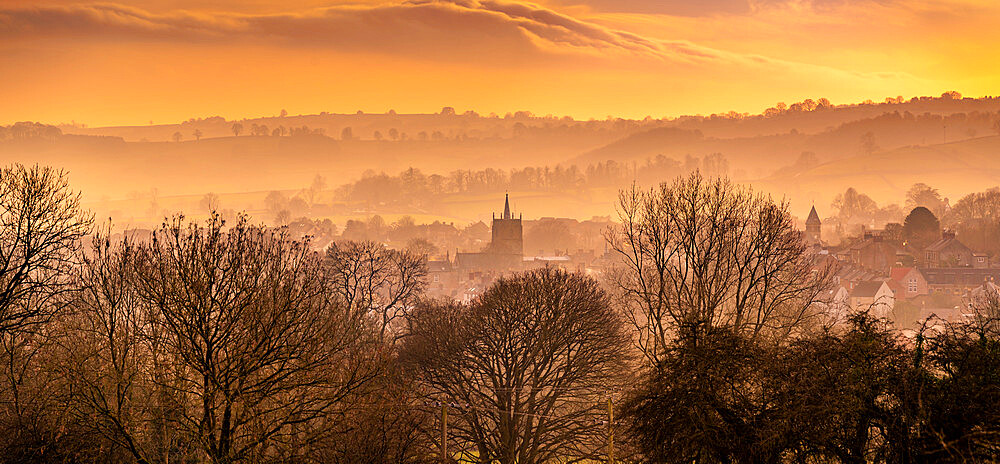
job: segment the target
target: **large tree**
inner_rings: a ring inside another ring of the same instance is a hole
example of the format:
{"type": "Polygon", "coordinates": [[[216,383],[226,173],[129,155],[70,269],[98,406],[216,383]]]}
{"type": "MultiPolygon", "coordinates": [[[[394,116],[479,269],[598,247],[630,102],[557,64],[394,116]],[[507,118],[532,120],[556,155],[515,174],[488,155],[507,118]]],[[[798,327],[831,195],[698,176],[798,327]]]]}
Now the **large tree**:
{"type": "Polygon", "coordinates": [[[974,193],[965,196],[958,201],[943,220],[945,225],[949,228],[956,231],[964,243],[973,249],[988,252],[994,255],[1000,253],[1000,189],[992,188],[986,191],[974,193]]]}
{"type": "Polygon", "coordinates": [[[31,325],[48,321],[64,300],[60,297],[70,290],[69,272],[74,264],[75,250],[80,240],[90,229],[93,217],[81,208],[79,194],[70,190],[65,172],[46,167],[15,165],[0,169],[0,333],[19,330],[31,325]]]}
{"type": "Polygon", "coordinates": [[[655,365],[675,337],[699,337],[701,333],[716,327],[727,327],[752,337],[780,337],[788,334],[807,316],[810,307],[826,284],[827,268],[815,268],[784,204],[721,179],[707,179],[696,173],[647,191],[634,188],[621,192],[619,207],[620,227],[609,234],[608,241],[620,264],[610,272],[610,279],[617,294],[616,298],[634,329],[635,341],[651,365],[655,365]]]}
{"type": "Polygon", "coordinates": [[[910,244],[918,249],[922,249],[941,238],[941,228],[938,218],[928,209],[922,206],[913,209],[906,217],[903,224],[903,239],[910,244]]]}
{"type": "Polygon", "coordinates": [[[943,199],[937,189],[933,188],[926,184],[922,183],[916,183],[907,191],[906,198],[906,207],[913,208],[922,206],[927,208],[937,216],[940,217],[947,213],[948,206],[948,199],[943,199]]]}
{"type": "Polygon", "coordinates": [[[404,250],[393,250],[373,241],[333,243],[325,252],[330,268],[331,289],[351,311],[361,314],[374,320],[381,338],[393,342],[403,335],[401,324],[409,309],[413,307],[426,285],[425,279],[427,272],[423,256],[404,250]]]}
{"type": "Polygon", "coordinates": [[[597,283],[590,278],[547,268],[501,278],[471,305],[427,303],[414,314],[404,352],[431,399],[451,405],[453,413],[449,432],[458,444],[472,444],[472,449],[451,449],[479,462],[518,463],[570,462],[582,459],[592,459],[605,452],[606,426],[597,421],[605,417],[607,400],[621,376],[625,352],[623,324],[597,283]]]}
{"type": "Polygon", "coordinates": [[[328,264],[304,242],[291,241],[281,232],[247,224],[243,218],[230,228],[214,215],[205,226],[190,225],[178,218],[154,232],[152,241],[135,244],[99,239],[80,273],[80,292],[75,301],[78,312],[66,369],[75,384],[74,408],[139,461],[158,461],[172,456],[204,458],[214,463],[287,459],[311,452],[310,444],[335,431],[347,409],[343,404],[376,378],[383,351],[367,316],[350,310],[333,288],[328,264]]]}

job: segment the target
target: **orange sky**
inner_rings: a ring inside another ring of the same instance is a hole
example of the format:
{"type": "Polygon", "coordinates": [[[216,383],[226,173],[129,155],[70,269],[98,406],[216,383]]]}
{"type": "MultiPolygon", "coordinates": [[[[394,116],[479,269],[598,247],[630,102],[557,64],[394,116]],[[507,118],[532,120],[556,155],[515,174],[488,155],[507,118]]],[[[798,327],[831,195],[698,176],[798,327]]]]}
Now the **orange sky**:
{"type": "Polygon", "coordinates": [[[544,0],[537,4],[510,0],[395,1],[245,0],[147,0],[113,3],[61,0],[6,0],[0,6],[0,123],[28,120],[56,123],[74,120],[92,125],[164,123],[214,115],[235,118],[277,114],[283,107],[292,114],[328,112],[433,112],[446,105],[485,113],[524,110],[583,118],[667,116],[736,110],[758,112],[776,102],[825,97],[837,104],[893,96],[936,95],[951,89],[970,96],[997,95],[1000,31],[1000,1],[975,0],[544,0]]]}

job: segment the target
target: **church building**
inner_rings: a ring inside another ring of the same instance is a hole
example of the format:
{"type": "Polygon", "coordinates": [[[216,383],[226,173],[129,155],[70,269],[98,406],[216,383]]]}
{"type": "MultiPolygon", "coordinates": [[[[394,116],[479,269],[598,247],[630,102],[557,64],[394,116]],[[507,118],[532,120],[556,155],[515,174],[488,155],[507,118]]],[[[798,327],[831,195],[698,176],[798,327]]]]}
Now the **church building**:
{"type": "Polygon", "coordinates": [[[491,243],[480,253],[456,253],[456,268],[467,270],[509,270],[520,269],[523,265],[523,236],[522,219],[519,215],[516,219],[510,209],[509,196],[505,196],[504,211],[499,219],[494,212],[491,230],[491,243]]]}
{"type": "Polygon", "coordinates": [[[806,227],[804,239],[807,244],[821,244],[821,229],[822,223],[814,206],[813,206],[806,220],[806,227]]]}

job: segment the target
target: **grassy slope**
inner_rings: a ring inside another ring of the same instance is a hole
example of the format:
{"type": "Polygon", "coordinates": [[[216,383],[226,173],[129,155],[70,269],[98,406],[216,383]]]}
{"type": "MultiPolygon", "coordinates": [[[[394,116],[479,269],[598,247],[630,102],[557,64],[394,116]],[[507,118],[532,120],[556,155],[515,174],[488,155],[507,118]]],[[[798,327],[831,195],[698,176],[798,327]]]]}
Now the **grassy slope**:
{"type": "MultiPolygon", "coordinates": [[[[900,148],[868,155],[855,156],[823,164],[788,178],[768,178],[756,184],[759,189],[804,200],[812,199],[818,205],[828,206],[834,195],[852,187],[871,196],[879,203],[901,203],[907,189],[915,183],[922,182],[940,190],[943,196],[951,198],[952,202],[969,193],[983,190],[1000,185],[1000,136],[990,136],[937,145],[900,148]]],[[[804,208],[808,212],[808,204],[801,201],[796,210],[804,208]]]]}

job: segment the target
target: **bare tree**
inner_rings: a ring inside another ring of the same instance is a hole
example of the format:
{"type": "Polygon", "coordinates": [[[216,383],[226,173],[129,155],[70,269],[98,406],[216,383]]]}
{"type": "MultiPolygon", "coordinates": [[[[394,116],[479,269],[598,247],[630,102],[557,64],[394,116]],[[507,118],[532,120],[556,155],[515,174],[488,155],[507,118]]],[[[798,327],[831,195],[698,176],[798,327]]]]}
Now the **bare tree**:
{"type": "Polygon", "coordinates": [[[195,129],[193,133],[193,135],[198,141],[203,136],[203,132],[199,129],[195,129]]]}
{"type": "Polygon", "coordinates": [[[162,360],[149,344],[145,333],[149,319],[148,307],[140,299],[134,284],[138,247],[130,237],[112,243],[109,230],[95,234],[89,249],[80,253],[80,265],[76,273],[78,290],[73,296],[74,315],[66,320],[67,335],[61,344],[66,348],[61,369],[71,381],[72,410],[97,433],[127,452],[139,463],[154,462],[160,455],[165,463],[172,449],[177,455],[177,447],[171,442],[168,422],[169,410],[181,407],[164,394],[166,390],[157,386],[157,381],[168,385],[162,360]],[[146,375],[150,367],[155,376],[146,375]]]}
{"type": "Polygon", "coordinates": [[[231,129],[234,134],[234,136],[239,136],[243,129],[243,125],[242,124],[237,122],[232,125],[231,129]]]}
{"type": "Polygon", "coordinates": [[[17,164],[0,169],[0,333],[19,330],[33,324],[46,322],[63,303],[61,297],[70,290],[69,271],[73,265],[74,251],[79,241],[90,229],[93,217],[80,208],[80,195],[70,190],[65,172],[46,167],[27,167],[17,164]]]}
{"type": "Polygon", "coordinates": [[[402,334],[400,324],[407,311],[413,306],[425,287],[426,267],[422,258],[406,251],[393,250],[373,241],[334,243],[326,252],[331,268],[334,289],[353,311],[370,314],[378,323],[381,338],[396,341],[402,334]]]}
{"type": "Polygon", "coordinates": [[[775,203],[769,198],[735,186],[723,179],[706,179],[696,172],[690,176],[648,191],[641,191],[635,187],[621,192],[619,205],[620,229],[609,231],[607,241],[621,262],[609,275],[627,318],[635,330],[635,342],[651,364],[656,365],[671,339],[678,336],[696,336],[711,327],[729,327],[753,337],[785,335],[807,315],[810,307],[827,283],[827,270],[814,268],[793,225],[785,203],[775,203]]]}
{"type": "Polygon", "coordinates": [[[212,193],[211,192],[204,195],[200,201],[199,204],[202,210],[211,213],[219,210],[220,204],[220,199],[218,194],[212,193]]]}
{"type": "Polygon", "coordinates": [[[606,418],[608,393],[620,378],[628,345],[623,323],[596,282],[584,276],[547,268],[500,279],[470,306],[429,303],[418,310],[411,319],[411,336],[404,340],[404,358],[412,363],[430,398],[452,406],[449,432],[458,444],[472,444],[474,449],[449,448],[479,462],[520,463],[571,462],[599,457],[605,450],[607,424],[599,420],[606,418]]]}
{"type": "Polygon", "coordinates": [[[95,425],[141,460],[152,460],[158,449],[174,449],[183,442],[214,463],[300,455],[341,416],[338,406],[374,378],[378,371],[371,358],[378,355],[374,334],[366,320],[348,311],[332,291],[321,258],[305,243],[288,241],[281,233],[247,224],[244,219],[226,230],[216,215],[203,227],[187,225],[179,217],[154,233],[152,242],[135,247],[100,245],[82,271],[83,291],[79,300],[82,328],[77,339],[81,356],[79,368],[71,371],[83,397],[81,411],[95,416],[95,425]]]}
{"type": "Polygon", "coordinates": [[[288,209],[282,209],[276,213],[275,218],[275,225],[279,226],[283,226],[287,225],[291,222],[292,218],[291,213],[288,209]]]}
{"type": "Polygon", "coordinates": [[[326,188],[327,184],[325,177],[319,174],[317,174],[314,178],[308,189],[306,189],[306,194],[308,198],[308,202],[310,206],[315,205],[317,196],[326,188]]]}

